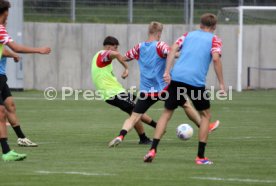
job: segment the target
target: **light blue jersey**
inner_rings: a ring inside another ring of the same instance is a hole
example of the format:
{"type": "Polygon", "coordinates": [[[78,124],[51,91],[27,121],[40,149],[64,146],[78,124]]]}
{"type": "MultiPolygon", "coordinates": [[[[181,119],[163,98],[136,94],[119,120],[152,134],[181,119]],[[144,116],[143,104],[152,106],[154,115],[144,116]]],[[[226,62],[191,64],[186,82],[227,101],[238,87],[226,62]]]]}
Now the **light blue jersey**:
{"type": "Polygon", "coordinates": [[[210,63],[212,59],[212,52],[221,52],[221,46],[222,46],[221,42],[214,34],[200,30],[195,31],[184,34],[176,43],[181,47],[180,52],[180,56],[177,60],[171,72],[172,80],[185,83],[197,87],[205,87],[206,78],[210,63]]]}
{"type": "Polygon", "coordinates": [[[6,75],[6,67],[7,59],[8,58],[5,57],[1,58],[0,63],[0,75],[6,75]]]}
{"type": "Polygon", "coordinates": [[[141,43],[140,48],[140,53],[138,61],[140,69],[140,91],[143,92],[160,92],[168,85],[164,82],[163,78],[163,75],[165,70],[166,64],[166,58],[161,57],[158,51],[159,51],[157,47],[158,41],[153,41],[155,42],[145,42],[141,43]]]}

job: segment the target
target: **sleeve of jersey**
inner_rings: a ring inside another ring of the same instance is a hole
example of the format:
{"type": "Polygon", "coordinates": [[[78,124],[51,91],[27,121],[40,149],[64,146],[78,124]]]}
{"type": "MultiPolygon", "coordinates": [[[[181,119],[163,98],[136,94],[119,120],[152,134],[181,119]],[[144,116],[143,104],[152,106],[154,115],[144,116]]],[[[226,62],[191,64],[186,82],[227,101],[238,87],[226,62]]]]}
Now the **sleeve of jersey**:
{"type": "Polygon", "coordinates": [[[214,53],[219,53],[220,56],[222,53],[222,43],[221,39],[216,36],[214,36],[212,42],[212,47],[211,51],[212,55],[214,53]]]}
{"type": "Polygon", "coordinates": [[[127,59],[127,61],[130,61],[134,59],[138,60],[139,59],[140,45],[141,44],[138,44],[131,49],[126,52],[125,56],[127,59]]]}
{"type": "Polygon", "coordinates": [[[178,48],[182,48],[182,46],[186,37],[188,34],[189,33],[186,33],[184,34],[176,40],[175,44],[176,44],[180,47],[178,48]]]}
{"type": "Polygon", "coordinates": [[[0,26],[0,43],[6,45],[8,43],[14,41],[12,39],[8,34],[5,28],[6,27],[0,26]]]}
{"type": "Polygon", "coordinates": [[[112,61],[112,59],[110,57],[111,50],[107,50],[103,51],[101,54],[100,52],[101,58],[100,57],[101,61],[102,62],[104,63],[112,61]]]}
{"type": "Polygon", "coordinates": [[[166,58],[170,50],[170,46],[164,42],[158,42],[157,47],[157,51],[158,55],[162,58],[166,58]]]}

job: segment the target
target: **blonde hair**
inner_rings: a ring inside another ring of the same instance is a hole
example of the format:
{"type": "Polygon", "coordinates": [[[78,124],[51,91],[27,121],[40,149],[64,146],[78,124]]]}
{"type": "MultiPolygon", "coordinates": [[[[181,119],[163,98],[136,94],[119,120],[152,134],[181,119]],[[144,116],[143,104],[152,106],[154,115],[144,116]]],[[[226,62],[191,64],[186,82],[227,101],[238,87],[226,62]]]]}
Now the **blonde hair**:
{"type": "Polygon", "coordinates": [[[157,34],[158,32],[162,32],[163,28],[163,24],[159,22],[154,21],[150,23],[149,28],[148,30],[149,34],[157,34]]]}

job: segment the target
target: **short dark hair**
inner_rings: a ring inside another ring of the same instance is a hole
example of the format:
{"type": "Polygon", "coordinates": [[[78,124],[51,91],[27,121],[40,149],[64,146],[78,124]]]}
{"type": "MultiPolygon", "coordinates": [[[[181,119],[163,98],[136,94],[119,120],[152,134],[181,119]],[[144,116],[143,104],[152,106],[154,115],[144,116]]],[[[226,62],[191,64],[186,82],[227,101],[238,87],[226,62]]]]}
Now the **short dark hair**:
{"type": "Polygon", "coordinates": [[[106,45],[110,45],[114,46],[115,45],[119,45],[119,42],[115,37],[111,36],[107,36],[104,40],[103,45],[105,46],[106,45]]]}
{"type": "Polygon", "coordinates": [[[0,15],[7,11],[8,11],[11,6],[9,1],[4,0],[0,0],[0,15]]]}
{"type": "Polygon", "coordinates": [[[207,14],[203,14],[201,17],[201,23],[203,26],[210,27],[215,27],[217,23],[217,19],[216,15],[209,13],[205,13],[207,14]]]}

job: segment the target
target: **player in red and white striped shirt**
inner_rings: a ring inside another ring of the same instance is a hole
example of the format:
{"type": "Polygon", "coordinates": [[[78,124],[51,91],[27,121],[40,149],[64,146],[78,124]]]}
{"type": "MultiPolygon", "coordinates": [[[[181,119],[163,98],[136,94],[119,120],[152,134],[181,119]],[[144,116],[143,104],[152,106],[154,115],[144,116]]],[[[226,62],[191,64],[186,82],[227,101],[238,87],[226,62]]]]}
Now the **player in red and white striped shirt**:
{"type": "MultiPolygon", "coordinates": [[[[10,89],[7,84],[7,78],[5,74],[5,64],[4,66],[4,73],[0,74],[0,142],[2,149],[3,154],[1,158],[5,161],[13,161],[22,160],[26,158],[26,154],[19,154],[11,150],[10,150],[9,146],[7,142],[7,135],[6,118],[12,126],[18,137],[18,144],[22,146],[38,146],[26,138],[21,129],[19,123],[15,110],[15,104],[11,95],[10,89]]],[[[28,53],[49,54],[52,50],[48,47],[37,48],[30,47],[18,44],[12,40],[12,39],[8,34],[5,27],[9,13],[10,3],[5,0],[0,0],[0,59],[2,56],[7,57],[13,57],[16,63],[19,59],[19,56],[14,52],[21,53],[28,53]],[[10,51],[4,48],[6,44],[13,52],[10,51]]]]}

